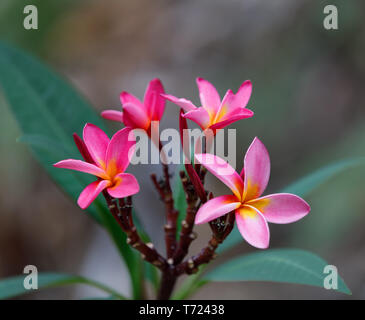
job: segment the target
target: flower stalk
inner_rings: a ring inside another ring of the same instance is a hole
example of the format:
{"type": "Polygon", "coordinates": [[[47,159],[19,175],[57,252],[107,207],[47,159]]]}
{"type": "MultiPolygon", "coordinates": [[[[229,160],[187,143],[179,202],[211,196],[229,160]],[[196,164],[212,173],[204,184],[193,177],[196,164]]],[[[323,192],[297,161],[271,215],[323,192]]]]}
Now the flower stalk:
{"type": "Polygon", "coordinates": [[[140,252],[142,259],[152,264],[158,268],[163,272],[168,266],[166,260],[157,252],[152,243],[144,243],[140,237],[137,231],[133,221],[132,212],[132,197],[129,196],[126,200],[120,198],[118,202],[110,196],[107,192],[103,191],[103,195],[107,203],[109,210],[113,216],[127,236],[127,243],[140,252]]]}

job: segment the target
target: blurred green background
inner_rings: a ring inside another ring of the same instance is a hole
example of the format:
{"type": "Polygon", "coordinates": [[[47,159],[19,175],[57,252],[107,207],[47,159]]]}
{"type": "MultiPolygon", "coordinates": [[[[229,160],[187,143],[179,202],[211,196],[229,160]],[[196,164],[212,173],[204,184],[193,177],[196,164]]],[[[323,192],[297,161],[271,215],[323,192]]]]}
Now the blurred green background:
{"type": "MultiPolygon", "coordinates": [[[[39,57],[72,82],[100,111],[108,107],[120,108],[119,93],[126,89],[141,98],[149,80],[157,76],[163,81],[166,91],[180,97],[185,96],[198,104],[198,94],[194,79],[200,75],[215,84],[222,96],[227,88],[236,90],[245,79],[253,81],[253,95],[248,106],[256,113],[252,119],[240,121],[229,128],[237,128],[237,164],[240,169],[243,156],[252,139],[258,135],[270,152],[272,171],[268,192],[275,192],[295,180],[331,162],[365,155],[365,4],[363,0],[335,1],[298,0],[252,1],[189,0],[178,2],[163,0],[152,1],[88,0],[68,1],[48,0],[2,0],[0,4],[0,39],[22,48],[39,57]],[[339,30],[325,30],[323,26],[323,8],[328,4],[336,4],[339,14],[339,30]],[[39,30],[25,30],[23,26],[25,4],[37,5],[39,18],[39,30]]],[[[0,151],[2,158],[0,169],[0,277],[20,274],[26,264],[36,265],[40,271],[58,271],[84,274],[114,285],[124,292],[129,292],[129,284],[126,280],[125,269],[107,236],[79,209],[62,194],[33,159],[25,146],[15,140],[21,134],[4,100],[0,94],[0,151]]],[[[310,215],[293,225],[271,225],[271,247],[297,247],[316,252],[336,266],[354,294],[350,297],[320,289],[294,285],[259,283],[208,284],[194,298],[224,298],[228,299],[275,298],[334,298],[365,299],[365,199],[364,194],[365,166],[357,166],[338,175],[317,189],[306,200],[313,206],[310,215]]],[[[136,197],[137,206],[159,246],[163,245],[160,229],[163,222],[163,212],[146,174],[155,168],[142,166],[134,170],[144,191],[136,197]]],[[[78,298],[93,294],[88,288],[50,290],[33,294],[28,298],[78,298]]],[[[178,108],[169,103],[161,127],[177,127],[178,108]]],[[[243,241],[232,253],[252,251],[243,241]]],[[[207,239],[202,235],[193,248],[199,248],[207,239]]],[[[215,192],[225,191],[217,184],[215,192]]],[[[207,228],[201,227],[202,234],[207,233],[207,228]]],[[[207,183],[216,183],[210,176],[207,183]]]]}

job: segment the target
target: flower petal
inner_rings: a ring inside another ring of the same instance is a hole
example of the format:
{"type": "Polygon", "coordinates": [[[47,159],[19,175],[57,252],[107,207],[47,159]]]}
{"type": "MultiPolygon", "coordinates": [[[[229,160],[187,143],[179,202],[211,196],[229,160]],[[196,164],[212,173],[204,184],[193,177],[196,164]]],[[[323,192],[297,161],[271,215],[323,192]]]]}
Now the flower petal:
{"type": "Polygon", "coordinates": [[[140,188],[137,179],[131,174],[125,173],[121,173],[116,176],[114,181],[115,183],[113,187],[109,187],[107,190],[110,195],[115,198],[122,198],[133,195],[139,192],[140,188]]]}
{"type": "Polygon", "coordinates": [[[243,199],[247,201],[254,199],[260,196],[263,192],[267,186],[270,174],[270,160],[268,152],[266,148],[262,142],[256,137],[251,144],[245,156],[244,161],[244,173],[245,171],[244,184],[245,187],[243,199]]]}
{"type": "Polygon", "coordinates": [[[106,174],[104,170],[93,164],[89,163],[79,160],[71,159],[66,159],[68,160],[64,160],[60,161],[53,165],[55,167],[60,168],[69,169],[82,172],[91,174],[101,178],[106,178],[106,174]]]}
{"type": "Polygon", "coordinates": [[[197,107],[190,101],[186,99],[182,98],[178,98],[174,96],[167,94],[161,94],[161,96],[179,106],[186,112],[188,112],[197,109],[197,107]]]}
{"type": "Polygon", "coordinates": [[[114,177],[117,173],[123,173],[128,166],[131,159],[134,153],[135,141],[133,136],[132,129],[128,127],[122,129],[115,133],[110,142],[108,146],[106,155],[107,171],[110,177],[114,177]]]}
{"type": "Polygon", "coordinates": [[[94,164],[95,163],[90,154],[84,142],[77,134],[78,133],[73,133],[73,135],[74,141],[80,153],[86,162],[94,164]]]}
{"type": "Polygon", "coordinates": [[[140,109],[145,110],[145,106],[144,105],[138,98],[131,94],[127,92],[123,91],[120,95],[120,100],[123,106],[128,103],[135,105],[136,107],[140,109]]]}
{"type": "Polygon", "coordinates": [[[219,108],[212,123],[216,123],[222,121],[222,118],[228,113],[232,111],[230,108],[231,104],[232,106],[232,101],[234,100],[235,96],[233,92],[229,88],[224,96],[219,108]]]}
{"type": "Polygon", "coordinates": [[[265,249],[269,246],[270,234],[269,230],[268,225],[264,217],[259,211],[252,207],[245,205],[236,210],[236,223],[239,230],[242,236],[247,242],[253,246],[261,249],[265,249]]]}
{"type": "Polygon", "coordinates": [[[249,118],[253,116],[253,112],[251,110],[244,108],[237,111],[235,111],[229,114],[230,115],[225,115],[221,120],[223,121],[221,121],[210,126],[210,127],[212,130],[217,129],[221,129],[239,120],[249,118]]]}
{"type": "Polygon", "coordinates": [[[195,156],[196,160],[200,163],[209,171],[219,179],[230,188],[239,201],[241,200],[241,196],[243,192],[243,182],[241,178],[237,172],[225,161],[219,157],[211,154],[196,154],[195,156]]]}
{"type": "Polygon", "coordinates": [[[210,123],[210,118],[208,113],[204,108],[200,107],[201,108],[197,108],[184,114],[183,113],[183,117],[191,120],[198,124],[202,129],[203,130],[207,129],[210,123]]]}
{"type": "Polygon", "coordinates": [[[283,224],[294,222],[302,218],[308,214],[310,210],[310,205],[301,198],[293,194],[283,193],[278,194],[274,194],[266,196],[247,202],[247,205],[254,207],[260,211],[264,216],[268,222],[283,224]]]}
{"type": "Polygon", "coordinates": [[[101,168],[105,168],[105,163],[106,151],[110,140],[109,139],[105,132],[93,124],[87,123],[83,130],[83,139],[91,156],[96,164],[100,166],[101,168]]]}
{"type": "Polygon", "coordinates": [[[106,110],[101,112],[101,116],[105,119],[114,121],[123,122],[123,112],[115,110],[106,110]]]}
{"type": "Polygon", "coordinates": [[[202,78],[197,78],[196,80],[199,91],[200,98],[202,106],[207,110],[212,120],[214,118],[218,111],[221,103],[220,97],[217,91],[213,85],[209,82],[206,80],[202,78]]]}
{"type": "Polygon", "coordinates": [[[148,86],[145,93],[144,100],[145,109],[151,120],[156,121],[160,121],[163,115],[165,107],[165,99],[160,95],[165,93],[163,86],[160,80],[156,78],[151,81],[148,86]]]}
{"type": "Polygon", "coordinates": [[[244,167],[243,167],[240,173],[241,178],[244,180],[244,167]]]}
{"type": "Polygon", "coordinates": [[[235,108],[245,108],[251,96],[252,90],[252,84],[250,80],[247,80],[243,82],[235,95],[235,98],[232,104],[232,107],[235,108]]]}
{"type": "Polygon", "coordinates": [[[212,199],[202,205],[198,211],[195,218],[195,224],[202,224],[208,222],[226,214],[238,208],[242,203],[238,202],[236,197],[232,195],[223,195],[225,196],[220,196],[212,199]]]}
{"type": "Polygon", "coordinates": [[[189,163],[190,163],[191,159],[190,146],[190,136],[189,132],[186,118],[183,117],[184,113],[183,109],[180,109],[179,120],[179,125],[180,141],[184,154],[184,164],[189,163]]]}
{"type": "Polygon", "coordinates": [[[133,128],[139,128],[145,130],[149,128],[150,124],[150,120],[145,110],[131,103],[125,103],[123,106],[123,119],[125,126],[133,128]]]}
{"type": "Polygon", "coordinates": [[[95,181],[88,185],[81,193],[79,197],[77,202],[78,204],[82,209],[86,209],[95,199],[108,185],[110,182],[106,180],[101,180],[103,181],[95,181]]]}

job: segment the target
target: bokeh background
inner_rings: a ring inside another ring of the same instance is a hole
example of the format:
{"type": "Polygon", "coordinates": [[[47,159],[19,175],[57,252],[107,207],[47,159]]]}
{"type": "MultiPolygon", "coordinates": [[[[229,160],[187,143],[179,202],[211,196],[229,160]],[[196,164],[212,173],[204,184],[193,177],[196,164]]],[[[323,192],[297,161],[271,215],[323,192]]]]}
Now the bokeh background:
{"type": "MultiPolygon", "coordinates": [[[[141,97],[149,80],[159,76],[169,93],[190,98],[194,103],[199,101],[194,79],[200,75],[215,84],[222,96],[227,88],[237,89],[246,78],[253,81],[253,94],[249,106],[255,113],[254,117],[229,126],[237,129],[237,163],[241,162],[245,151],[254,137],[259,136],[268,148],[271,157],[272,169],[269,192],[274,192],[318,168],[337,160],[365,155],[365,3],[361,0],[336,1],[293,0],[187,0],[183,1],[151,0],[126,1],[116,0],[31,0],[1,0],[0,5],[0,38],[24,49],[39,57],[72,82],[100,112],[107,107],[120,108],[119,94],[123,89],[141,97]],[[323,26],[323,7],[328,4],[336,4],[339,14],[339,30],[325,30],[323,26]],[[39,29],[26,31],[23,27],[23,9],[26,4],[36,4],[39,15],[39,29]]],[[[25,145],[15,142],[20,132],[3,98],[0,93],[0,157],[0,278],[22,273],[24,266],[32,263],[41,271],[56,271],[82,274],[107,283],[125,293],[130,291],[125,269],[109,237],[82,211],[61,193],[31,156],[25,145]]],[[[336,266],[353,293],[351,297],[317,288],[294,285],[263,283],[208,284],[192,298],[241,299],[324,299],[365,299],[365,199],[364,194],[365,166],[358,166],[345,171],[318,188],[306,200],[312,205],[312,212],[303,220],[288,226],[271,225],[271,247],[297,247],[315,252],[336,266]]],[[[162,234],[163,212],[148,177],[148,173],[159,168],[141,166],[132,170],[141,182],[143,192],[136,197],[137,208],[151,235],[159,247],[163,247],[162,234]]],[[[41,291],[26,297],[32,299],[81,298],[98,294],[89,288],[77,287],[41,291]]],[[[177,127],[178,108],[169,103],[161,127],[177,127]]],[[[208,231],[203,225],[193,250],[207,242],[208,231]]],[[[249,252],[254,249],[243,242],[228,254],[249,252]]],[[[214,184],[216,180],[208,178],[208,183],[214,184]]]]}

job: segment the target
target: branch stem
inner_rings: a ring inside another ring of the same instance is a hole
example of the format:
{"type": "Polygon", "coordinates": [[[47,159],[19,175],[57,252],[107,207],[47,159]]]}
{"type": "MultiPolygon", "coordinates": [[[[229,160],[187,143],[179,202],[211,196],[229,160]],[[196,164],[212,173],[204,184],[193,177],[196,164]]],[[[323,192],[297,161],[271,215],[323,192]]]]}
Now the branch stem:
{"type": "Polygon", "coordinates": [[[106,200],[109,209],[113,216],[127,236],[127,243],[135,249],[141,253],[141,258],[154,265],[162,271],[168,268],[167,261],[157,252],[152,243],[144,243],[140,237],[133,222],[132,211],[132,198],[128,197],[126,203],[124,199],[119,199],[119,207],[115,200],[105,191],[102,192],[106,200]]]}

